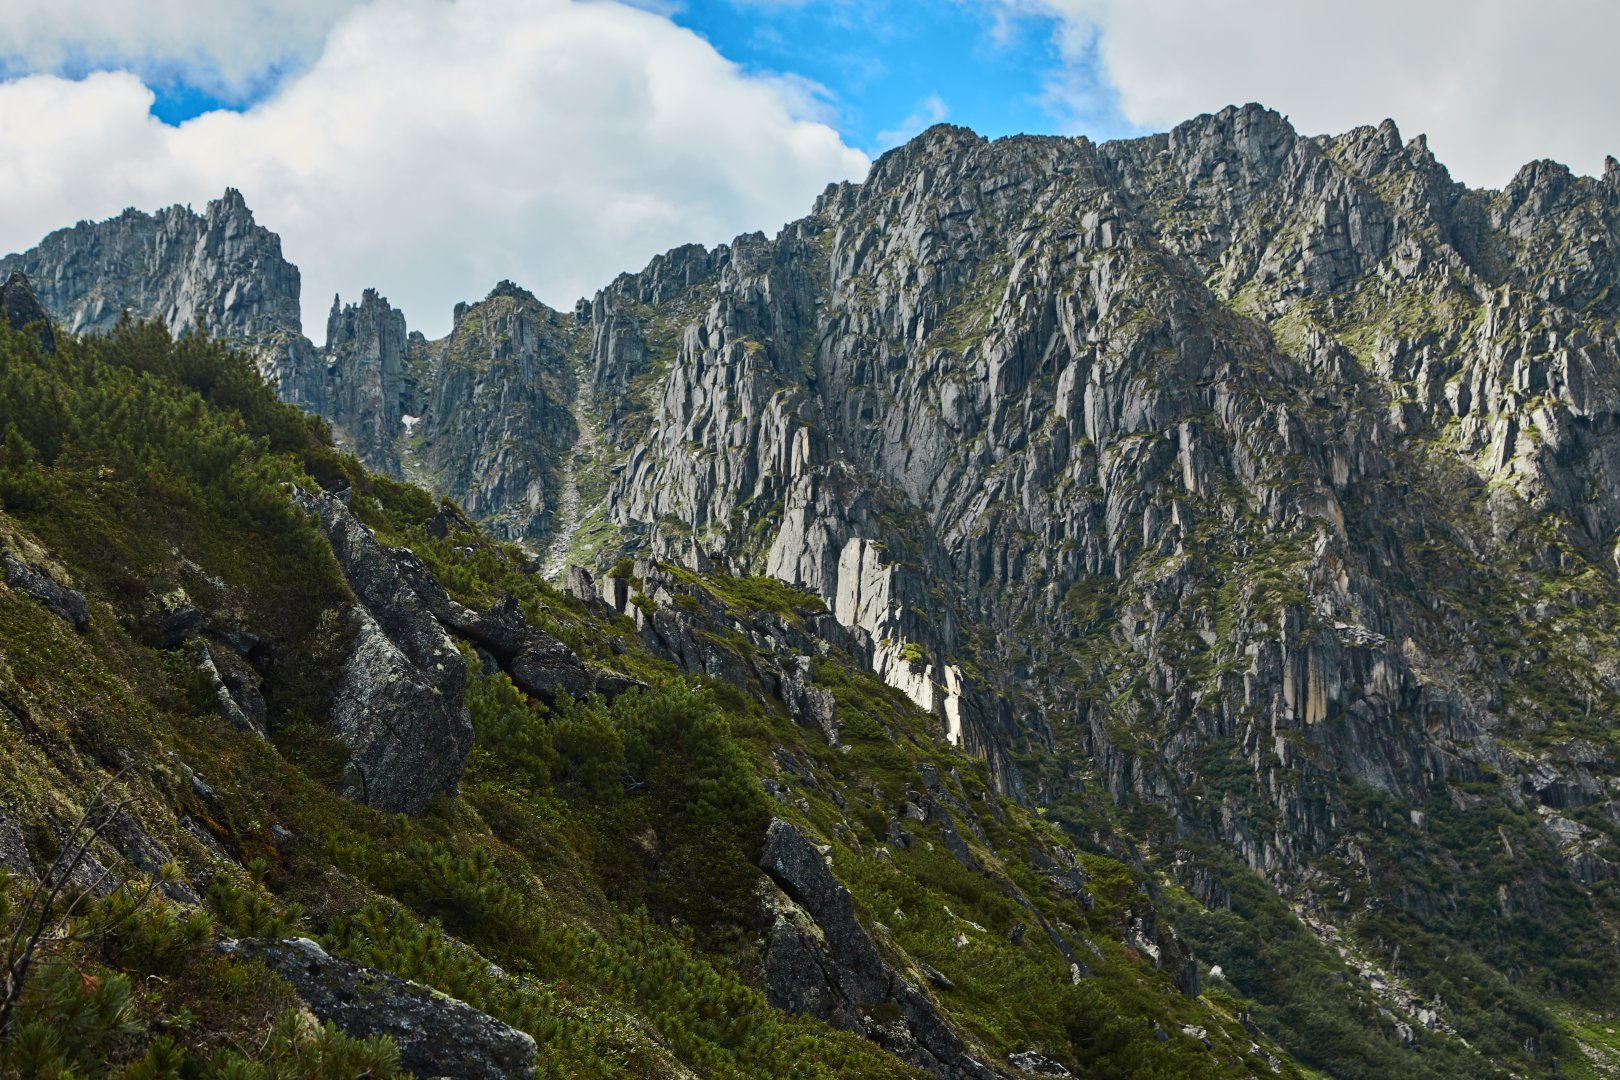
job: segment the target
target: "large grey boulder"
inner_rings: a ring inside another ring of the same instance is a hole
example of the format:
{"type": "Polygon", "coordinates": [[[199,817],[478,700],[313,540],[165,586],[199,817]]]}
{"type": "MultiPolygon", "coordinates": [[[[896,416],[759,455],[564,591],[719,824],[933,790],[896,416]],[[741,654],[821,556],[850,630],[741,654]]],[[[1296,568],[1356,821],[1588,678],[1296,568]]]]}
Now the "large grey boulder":
{"type": "Polygon", "coordinates": [[[991,1077],[997,1074],[973,1058],[930,1000],[905,980],[883,959],[857,918],[850,892],[833,877],[820,850],[789,822],[779,818],[770,823],[759,864],[797,907],[776,910],[765,959],[767,999],[773,1007],[792,1013],[809,1015],[865,1036],[891,1052],[945,1080],[991,1077]],[[899,1020],[884,1019],[897,1008],[899,1020]]]}
{"type": "Polygon", "coordinates": [[[891,973],[856,918],[851,894],[832,875],[818,849],[792,824],[782,819],[774,819],[769,827],[760,865],[785,892],[811,915],[824,936],[826,951],[839,968],[839,987],[844,997],[857,1006],[871,1006],[887,1001],[890,995],[891,973]]]}
{"type": "Polygon", "coordinates": [[[401,1066],[418,1076],[471,1080],[503,1080],[535,1077],[536,1044],[530,1036],[462,1002],[428,988],[329,954],[312,940],[300,939],[248,939],[227,942],[223,947],[228,954],[259,960],[287,981],[314,1015],[355,1037],[388,1036],[398,1045],[401,1066]]]}
{"type": "Polygon", "coordinates": [[[618,673],[592,668],[562,641],[527,622],[514,595],[507,594],[481,614],[452,599],[433,576],[421,559],[408,549],[396,548],[388,550],[398,574],[414,591],[424,606],[447,631],[474,644],[495,661],[521,691],[550,706],[563,696],[579,700],[598,692],[608,699],[642,684],[618,673]]]}
{"type": "Polygon", "coordinates": [[[352,753],[342,790],[351,797],[388,812],[423,813],[436,794],[454,792],[471,749],[473,733],[465,702],[466,663],[449,637],[397,569],[387,550],[341,501],[327,493],[310,494],[298,490],[293,501],[317,519],[359,604],[351,611],[355,644],[340,678],[329,719],[332,730],[352,753]]]}
{"type": "Polygon", "coordinates": [[[89,627],[89,613],[87,601],[83,595],[56,582],[42,569],[23,561],[10,553],[0,554],[0,571],[7,586],[38,601],[54,614],[71,623],[77,631],[84,633],[89,627]]]}
{"type": "MultiPolygon", "coordinates": [[[[464,700],[464,686],[449,694],[443,679],[417,665],[365,608],[351,612],[356,626],[355,646],[345,666],[329,718],[332,731],[352,751],[341,789],[347,795],[387,812],[424,813],[435,794],[454,793],[472,744],[472,731],[464,700]]],[[[464,665],[457,656],[456,669],[464,676],[464,665]]]]}
{"type": "Polygon", "coordinates": [[[565,644],[551,636],[536,631],[530,641],[506,666],[513,683],[527,693],[549,704],[556,702],[562,696],[580,699],[599,689],[605,689],[605,696],[612,697],[630,685],[624,680],[611,678],[599,680],[565,644]]]}

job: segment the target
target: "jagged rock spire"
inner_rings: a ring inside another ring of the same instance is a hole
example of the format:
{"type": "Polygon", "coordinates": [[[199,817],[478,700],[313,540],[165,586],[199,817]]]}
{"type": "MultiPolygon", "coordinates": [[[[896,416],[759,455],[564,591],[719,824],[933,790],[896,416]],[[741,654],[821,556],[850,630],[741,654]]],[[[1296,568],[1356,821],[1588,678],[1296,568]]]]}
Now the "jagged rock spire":
{"type": "Polygon", "coordinates": [[[19,270],[13,270],[0,290],[0,308],[11,328],[18,331],[34,326],[47,352],[55,352],[54,328],[49,314],[35,293],[26,274],[19,270]]]}

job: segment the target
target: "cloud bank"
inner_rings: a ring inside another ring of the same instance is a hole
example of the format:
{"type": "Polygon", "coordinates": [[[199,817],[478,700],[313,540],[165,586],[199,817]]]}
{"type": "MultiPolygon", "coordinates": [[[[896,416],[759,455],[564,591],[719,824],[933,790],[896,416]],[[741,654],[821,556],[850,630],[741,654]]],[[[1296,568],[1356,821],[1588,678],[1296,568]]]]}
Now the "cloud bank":
{"type": "Polygon", "coordinates": [[[1501,187],[1525,162],[1550,156],[1586,174],[1601,174],[1605,153],[1620,155],[1620,110],[1615,107],[1614,73],[1620,60],[1620,5],[1610,0],[1368,0],[1352,5],[1326,0],[991,0],[1016,14],[1056,16],[1062,21],[1058,41],[1070,77],[1056,76],[1048,90],[1077,130],[1098,110],[1098,85],[1089,78],[1072,79],[1094,61],[1127,120],[1154,131],[1230,104],[1258,101],[1287,114],[1306,133],[1338,132],[1393,117],[1407,138],[1425,132],[1436,155],[1461,180],[1475,186],[1501,187]]]}
{"type": "Polygon", "coordinates": [[[241,99],[274,78],[278,71],[301,68],[318,53],[331,29],[360,0],[151,0],[143,4],[122,0],[7,0],[0,63],[15,70],[42,72],[120,68],[156,72],[175,72],[183,67],[187,81],[228,99],[241,99]]]}
{"type": "Polygon", "coordinates": [[[0,251],[25,250],[52,228],[137,207],[206,202],[230,186],[240,187],[260,222],[282,234],[285,254],[304,271],[305,326],[318,337],[329,296],[375,286],[430,335],[446,330],[454,300],[480,297],[501,277],[515,280],[562,306],[666,248],[689,241],[720,242],[743,230],[773,228],[804,213],[827,181],[864,176],[869,161],[806,111],[805,95],[783,79],[749,77],[697,36],[637,6],[564,0],[375,0],[336,19],[311,65],[244,112],[212,112],[172,128],[149,116],[153,93],[132,73],[100,73],[75,82],[46,74],[0,83],[0,109],[9,135],[0,151],[0,251]]]}

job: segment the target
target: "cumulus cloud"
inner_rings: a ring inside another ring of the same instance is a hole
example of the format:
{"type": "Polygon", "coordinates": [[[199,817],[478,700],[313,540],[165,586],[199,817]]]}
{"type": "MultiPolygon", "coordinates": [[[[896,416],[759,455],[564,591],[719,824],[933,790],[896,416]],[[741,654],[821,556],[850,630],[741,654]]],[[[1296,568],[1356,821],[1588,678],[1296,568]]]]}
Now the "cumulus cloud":
{"type": "Polygon", "coordinates": [[[1393,117],[1406,136],[1428,133],[1431,147],[1457,178],[1477,186],[1501,186],[1527,161],[1551,156],[1584,173],[1601,173],[1605,152],[1620,155],[1620,111],[1614,108],[1613,72],[1620,61],[1620,5],[1608,0],[1366,0],[1354,5],[1328,0],[991,0],[1016,14],[1049,14],[1061,19],[1058,43],[1069,68],[1049,88],[1077,131],[1098,108],[1098,86],[1080,74],[1095,61],[1127,120],[1158,131],[1200,113],[1255,100],[1288,114],[1297,128],[1310,133],[1335,132],[1393,117]]]}
{"type": "Polygon", "coordinates": [[[445,331],[454,300],[481,297],[500,277],[512,278],[556,305],[569,304],[661,250],[688,241],[719,242],[749,228],[771,230],[804,212],[827,181],[864,176],[868,160],[806,112],[809,94],[782,79],[750,77],[697,36],[638,6],[568,0],[374,0],[339,19],[310,67],[246,112],[212,112],[171,128],[148,115],[152,93],[132,74],[97,74],[77,82],[41,75],[0,84],[0,107],[9,135],[0,148],[0,250],[22,250],[54,226],[177,202],[201,203],[236,185],[304,273],[305,322],[317,338],[328,297],[375,285],[429,334],[445,331]]]}
{"type": "Polygon", "coordinates": [[[304,66],[319,50],[329,31],[359,0],[167,0],[133,3],[128,0],[6,0],[5,37],[0,43],[0,63],[17,70],[54,73],[68,67],[85,70],[115,67],[146,71],[177,71],[183,67],[188,82],[229,98],[253,93],[276,74],[304,66]]]}

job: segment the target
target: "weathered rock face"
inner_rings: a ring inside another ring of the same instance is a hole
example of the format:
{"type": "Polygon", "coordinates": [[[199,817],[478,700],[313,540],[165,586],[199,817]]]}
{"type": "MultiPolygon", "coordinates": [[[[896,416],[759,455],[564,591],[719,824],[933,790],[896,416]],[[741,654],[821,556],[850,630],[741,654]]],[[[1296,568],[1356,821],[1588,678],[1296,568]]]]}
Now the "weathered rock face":
{"type": "Polygon", "coordinates": [[[451,599],[420,559],[407,549],[388,549],[395,573],[413,590],[421,604],[446,631],[473,644],[487,663],[506,672],[518,689],[549,706],[564,697],[580,700],[595,692],[609,699],[640,684],[615,672],[589,667],[571,648],[553,636],[531,625],[510,593],[480,614],[451,599]]]}
{"type": "Polygon", "coordinates": [[[70,333],[107,331],[125,314],[159,320],[176,335],[190,332],[199,318],[211,333],[231,339],[251,352],[282,398],[330,420],[337,440],[373,470],[410,478],[454,499],[498,537],[543,543],[560,524],[568,453],[580,435],[570,407],[575,398],[574,371],[588,328],[550,309],[510,282],[501,283],[478,305],[458,305],[455,331],[434,343],[408,331],[405,316],[370,288],[356,305],[333,299],[325,346],[317,347],[301,333],[298,269],[283,259],[277,235],[256,224],[240,193],[231,188],[200,215],[177,205],[150,216],[131,209],[117,218],[54,232],[29,252],[0,259],[0,273],[26,274],[34,280],[38,303],[24,285],[8,286],[4,308],[16,327],[49,313],[70,333]]]}
{"type": "Polygon", "coordinates": [[[761,609],[740,617],[701,588],[680,582],[676,576],[644,559],[632,565],[633,580],[608,577],[600,598],[590,576],[582,571],[573,576],[575,595],[591,604],[599,603],[634,622],[647,649],[690,673],[707,675],[753,691],[758,700],[780,702],[798,724],[819,729],[830,744],[836,745],[840,728],[835,700],[829,691],[811,684],[816,658],[834,649],[858,663],[868,663],[873,645],[857,627],[853,632],[823,610],[792,618],[761,609]],[[741,649],[730,643],[747,641],[741,649]]]}
{"type": "Polygon", "coordinates": [[[0,289],[0,311],[11,329],[20,331],[31,327],[35,328],[47,352],[55,352],[55,338],[51,317],[34,292],[25,273],[20,270],[12,270],[0,289]]]}
{"type": "Polygon", "coordinates": [[[397,477],[401,474],[396,445],[405,411],[405,374],[407,332],[404,314],[393,308],[374,290],[366,289],[360,304],[343,306],[336,296],[328,319],[325,355],[329,371],[323,400],[315,408],[329,419],[339,440],[370,467],[397,477]]]}
{"type": "Polygon", "coordinates": [[[178,336],[201,319],[213,333],[246,339],[277,332],[299,333],[299,272],[282,257],[279,237],[255,223],[240,192],[229,188],[221,199],[210,202],[202,215],[177,205],[149,215],[133,209],[104,223],[84,223],[52,233],[28,253],[0,258],[0,273],[21,270],[27,274],[44,305],[68,332],[104,331],[114,327],[126,310],[139,317],[155,317],[178,336]]]}
{"type": "Polygon", "coordinates": [[[16,822],[4,814],[0,812],[0,869],[6,873],[29,881],[37,880],[23,834],[16,822]]]}
{"type": "MultiPolygon", "coordinates": [[[[1542,162],[1496,193],[1455,185],[1421,140],[1402,142],[1393,124],[1307,139],[1274,113],[1251,106],[1196,119],[1162,136],[1101,146],[1063,138],[984,139],[942,126],[880,159],[865,184],[836,187],[774,240],[744,236],[652,306],[643,279],[622,279],[592,302],[599,415],[619,417],[605,441],[623,454],[606,506],[627,537],[667,559],[769,573],[812,590],[873,641],[872,667],[941,717],[942,731],[990,759],[1004,788],[1019,791],[1009,748],[1020,747],[1032,796],[1060,808],[1092,797],[1164,811],[1168,846],[1191,834],[1212,838],[1277,887],[1343,919],[1387,899],[1420,921],[1450,902],[1405,882],[1395,866],[1418,849],[1447,870],[1440,892],[1479,893],[1482,877],[1428,835],[1389,828],[1390,819],[1440,812],[1466,832],[1472,788],[1515,813],[1513,882],[1480,904],[1568,916],[1600,940],[1596,910],[1542,875],[1583,885],[1620,860],[1613,840],[1542,825],[1525,807],[1570,796],[1600,820],[1620,821],[1620,767],[1604,717],[1620,705],[1611,606],[1620,596],[1612,550],[1620,521],[1620,337],[1614,329],[1620,168],[1592,180],[1542,162]],[[1359,869],[1322,879],[1322,860],[1359,869]],[[648,357],[674,347],[667,374],[648,357]]],[[[1223,888],[1197,857],[1173,862],[1206,903],[1223,888]]],[[[1141,935],[1195,989],[1170,939],[1141,935]]]]}
{"type": "Polygon", "coordinates": [[[206,644],[199,644],[197,651],[197,668],[215,695],[216,707],[221,718],[234,727],[265,737],[267,732],[268,708],[260,689],[260,676],[235,653],[206,644]]]}
{"type": "MultiPolygon", "coordinates": [[[[964,649],[963,620],[994,628],[1003,643],[972,651],[1013,673],[1050,723],[1072,715],[1119,797],[1169,790],[1112,748],[1109,727],[1167,709],[1194,744],[1230,731],[1224,710],[1277,716],[1268,729],[1302,728],[1325,769],[1413,799],[1435,778],[1470,773],[1484,719],[1470,703],[1416,671],[1404,641],[1422,642],[1383,580],[1391,549],[1369,551],[1346,514],[1380,527],[1403,517],[1394,475],[1403,440],[1458,415],[1460,459],[1496,449],[1499,470],[1532,473],[1534,500],[1559,504],[1596,543],[1614,531],[1609,442],[1592,429],[1614,378],[1593,368],[1615,351],[1611,332],[1563,313],[1546,370],[1516,358],[1549,348],[1514,329],[1515,288],[1588,303],[1604,273],[1615,210],[1607,185],[1535,166],[1476,214],[1477,196],[1451,184],[1420,141],[1402,147],[1390,125],[1329,140],[1301,139],[1277,115],[1252,107],[1194,121],[1165,136],[1097,148],[1082,140],[1020,139],[991,144],[956,129],[937,129],[879,161],[867,183],[830,190],[815,214],[772,241],[745,236],[726,254],[711,309],[686,332],[646,439],[634,449],[609,501],[619,519],[677,559],[720,549],[822,594],[842,620],[889,644],[873,663],[973,746],[992,747],[1010,735],[1005,703],[988,702],[947,660],[964,649]],[[1472,332],[1426,343],[1417,403],[1402,403],[1401,337],[1378,340],[1367,368],[1324,322],[1291,344],[1265,328],[1301,325],[1305,299],[1348,291],[1385,305],[1407,290],[1480,312],[1472,332]],[[1301,597],[1221,640],[1212,615],[1193,615],[1210,538],[1234,551],[1267,543],[1286,547],[1301,597]],[[1098,629],[1152,674],[1145,700],[1101,709],[1060,705],[1073,683],[1035,673],[1068,651],[1062,643],[1098,629]],[[1238,702],[1192,722],[1168,646],[1180,634],[1225,656],[1253,657],[1238,702]],[[1551,408],[1519,451],[1515,401],[1574,387],[1581,396],[1551,408]],[[1573,225],[1543,225],[1547,214],[1591,220],[1597,248],[1561,255],[1547,235],[1571,236],[1573,225]],[[1489,260],[1471,253],[1508,242],[1537,244],[1541,262],[1489,260]],[[1604,496],[1582,501],[1565,460],[1580,460],[1604,496]],[[1416,733],[1398,717],[1415,706],[1439,718],[1436,732],[1416,733]],[[1356,726],[1350,737],[1311,738],[1330,716],[1356,726]],[[1116,608],[1122,633],[1098,625],[1100,593],[1116,608]]],[[[621,325],[610,349],[635,364],[621,325]]],[[[1281,834],[1316,833],[1296,816],[1281,834]]]]}
{"type": "Polygon", "coordinates": [[[328,954],[314,941],[298,938],[285,940],[251,939],[227,942],[223,947],[230,955],[259,960],[290,983],[313,1015],[355,1037],[390,1036],[399,1048],[401,1067],[414,1075],[470,1080],[501,1080],[536,1076],[536,1044],[529,1035],[469,1006],[433,990],[328,954]]]}
{"type": "Polygon", "coordinates": [[[494,534],[504,538],[540,542],[549,536],[562,510],[566,474],[573,470],[569,458],[579,434],[570,406],[575,397],[572,339],[579,329],[519,287],[503,281],[478,305],[458,305],[455,326],[447,340],[429,345],[416,393],[423,410],[404,451],[413,473],[427,479],[430,487],[453,495],[463,508],[494,534]]]}
{"type": "Polygon", "coordinates": [[[349,612],[355,640],[331,709],[330,723],[335,735],[352,751],[343,787],[347,795],[389,812],[424,813],[434,795],[455,791],[472,745],[473,733],[465,702],[466,665],[459,652],[369,529],[332,495],[297,493],[294,501],[317,519],[359,604],[349,612]]]}
{"type": "Polygon", "coordinates": [[[278,235],[256,223],[240,191],[228,188],[222,198],[210,202],[201,214],[178,204],[151,215],[132,209],[104,222],[85,222],[52,233],[30,251],[0,259],[0,273],[22,271],[30,277],[43,305],[63,329],[71,333],[108,332],[128,312],[132,317],[156,319],[177,335],[189,333],[200,320],[210,333],[241,343],[258,357],[262,373],[277,384],[282,397],[317,411],[325,410],[328,365],[302,333],[299,307],[300,271],[283,257],[278,235]]]}

